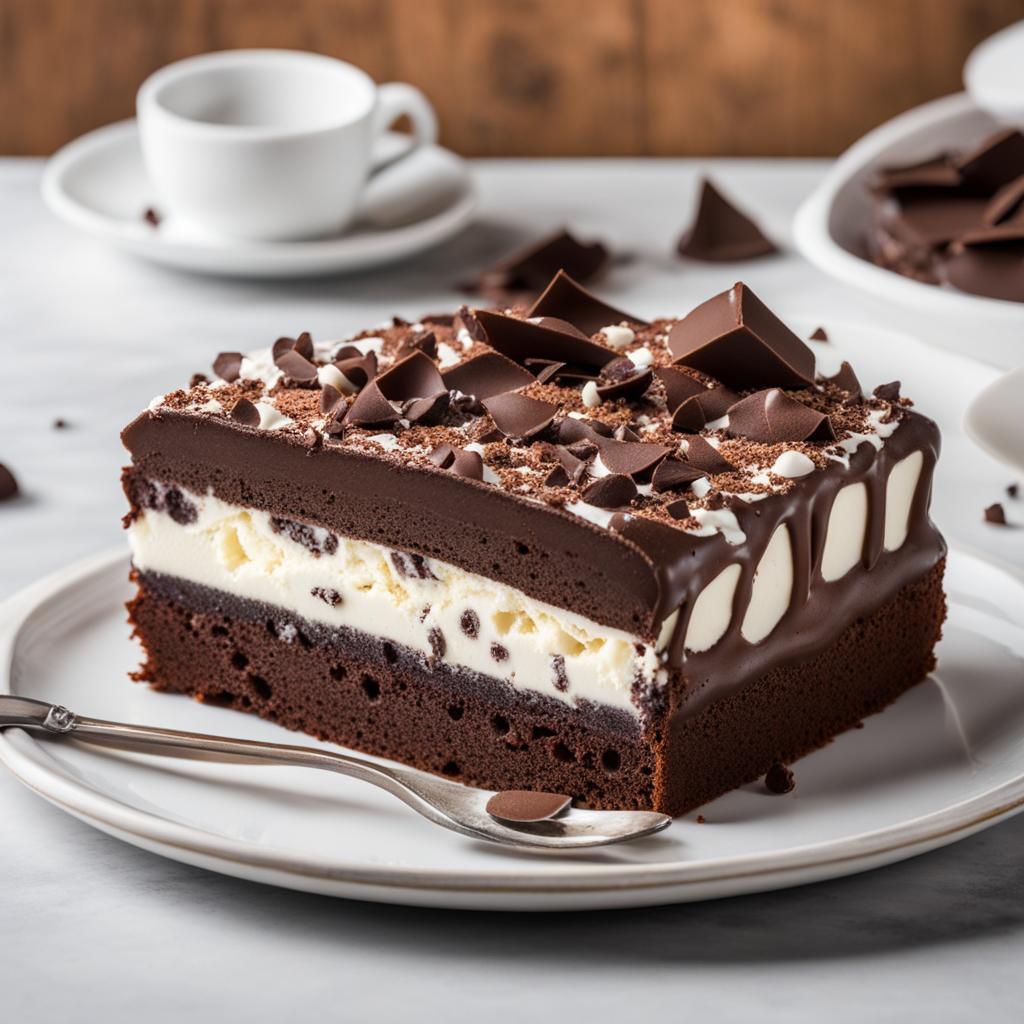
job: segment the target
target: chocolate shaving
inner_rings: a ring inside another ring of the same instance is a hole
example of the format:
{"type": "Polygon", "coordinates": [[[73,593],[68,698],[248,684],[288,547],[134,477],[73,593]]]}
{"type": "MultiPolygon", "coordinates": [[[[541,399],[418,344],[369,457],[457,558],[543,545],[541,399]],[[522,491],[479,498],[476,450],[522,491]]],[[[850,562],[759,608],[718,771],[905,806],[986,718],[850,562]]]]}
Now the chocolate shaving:
{"type": "Polygon", "coordinates": [[[480,309],[476,314],[486,333],[488,344],[520,365],[532,358],[600,368],[616,357],[616,352],[590,340],[575,330],[572,326],[550,318],[543,318],[544,323],[536,323],[480,309]]]}
{"type": "Polygon", "coordinates": [[[812,350],[775,316],[750,289],[740,282],[730,289],[704,302],[673,326],[669,334],[668,344],[676,362],[695,368],[738,390],[769,387],[800,388],[813,385],[815,360],[812,350]]]}
{"type": "Polygon", "coordinates": [[[258,427],[261,419],[259,411],[253,403],[247,399],[243,398],[239,398],[230,411],[230,415],[231,419],[240,424],[251,427],[258,427]]]}
{"type": "Polygon", "coordinates": [[[728,409],[729,423],[728,430],[731,435],[769,444],[784,442],[815,441],[821,442],[835,440],[835,434],[828,416],[814,410],[793,398],[778,388],[773,388],[760,391],[748,396],[728,409]]]}
{"type": "Polygon", "coordinates": [[[622,399],[629,401],[639,400],[653,383],[653,372],[651,368],[638,368],[627,358],[621,357],[611,361],[604,366],[598,379],[597,392],[603,401],[622,399]]]}
{"type": "Polygon", "coordinates": [[[472,340],[479,342],[486,341],[486,333],[482,325],[469,306],[463,305],[459,309],[455,319],[455,324],[456,330],[464,329],[472,340]]]}
{"type": "Polygon", "coordinates": [[[1004,507],[999,503],[995,503],[984,509],[984,520],[989,523],[999,525],[1007,525],[1004,507]]]}
{"type": "Polygon", "coordinates": [[[426,426],[441,424],[449,408],[451,396],[450,392],[446,390],[431,396],[409,400],[403,407],[403,416],[411,422],[426,426]]]}
{"type": "Polygon", "coordinates": [[[324,385],[321,390],[320,394],[319,407],[322,414],[329,417],[334,417],[342,406],[345,404],[344,396],[336,388],[331,385],[324,385]]]}
{"type": "Polygon", "coordinates": [[[377,361],[376,354],[371,351],[361,355],[356,349],[356,355],[336,358],[333,364],[356,389],[361,389],[371,380],[375,378],[377,373],[377,361]]]}
{"type": "Polygon", "coordinates": [[[314,348],[310,332],[302,332],[297,338],[283,337],[277,339],[272,347],[272,356],[276,365],[279,356],[285,351],[293,350],[308,360],[314,360],[314,348]]]}
{"type": "Polygon", "coordinates": [[[447,385],[433,361],[422,352],[414,351],[374,379],[374,383],[387,399],[400,402],[436,395],[441,392],[447,392],[447,385]]]}
{"type": "Polygon", "coordinates": [[[730,407],[739,399],[739,395],[730,389],[722,386],[709,389],[704,389],[699,393],[685,400],[674,412],[671,426],[674,431],[686,433],[697,433],[709,423],[719,419],[725,415],[730,407]]]}
{"type": "Polygon", "coordinates": [[[653,467],[675,449],[671,446],[645,442],[618,441],[611,439],[602,439],[599,443],[600,458],[603,465],[613,474],[619,474],[634,477],[640,476],[653,467]]]}
{"type": "Polygon", "coordinates": [[[626,507],[637,494],[636,486],[629,476],[618,474],[614,474],[596,479],[582,492],[582,498],[585,503],[601,508],[608,509],[626,507]]]}
{"type": "Polygon", "coordinates": [[[901,381],[893,381],[876,387],[873,392],[874,397],[884,401],[892,403],[899,400],[900,395],[901,381]]]}
{"type": "Polygon", "coordinates": [[[586,474],[589,456],[581,456],[577,451],[573,451],[566,447],[556,446],[556,453],[560,463],[560,467],[567,476],[567,482],[579,483],[586,474]]]}
{"type": "Polygon", "coordinates": [[[275,364],[282,372],[288,380],[303,384],[311,383],[317,379],[318,374],[317,367],[307,358],[299,352],[297,348],[283,350],[275,359],[275,364]]]}
{"type": "Polygon", "coordinates": [[[482,403],[490,415],[496,426],[506,437],[517,440],[524,440],[535,436],[549,426],[558,410],[558,405],[511,392],[486,398],[482,403]]]}
{"type": "MultiPolygon", "coordinates": [[[[537,382],[541,383],[545,383],[554,378],[566,367],[566,363],[556,362],[549,362],[537,373],[536,378],[537,382]]],[[[531,368],[538,362],[534,360],[530,360],[531,368]]]]}
{"type": "Polygon", "coordinates": [[[452,463],[454,459],[454,449],[450,444],[442,443],[434,448],[428,455],[429,461],[441,468],[448,468],[452,463]]]}
{"type": "Polygon", "coordinates": [[[440,468],[447,470],[459,476],[483,481],[483,461],[478,452],[472,452],[443,443],[435,448],[428,456],[429,460],[440,468]]]}
{"type": "Polygon", "coordinates": [[[678,242],[677,251],[680,255],[704,261],[727,261],[751,259],[777,252],[777,247],[766,237],[757,224],[728,201],[706,177],[702,182],[698,209],[694,223],[678,242]]]}
{"type": "Polygon", "coordinates": [[[684,455],[685,462],[708,474],[717,474],[731,472],[737,469],[722,454],[703,437],[697,435],[687,439],[687,449],[684,455]]]}
{"type": "Polygon", "coordinates": [[[213,362],[213,372],[221,379],[229,383],[238,380],[243,356],[240,352],[220,352],[213,362]]]}
{"type": "Polygon", "coordinates": [[[689,486],[692,482],[705,476],[705,472],[676,458],[665,458],[655,469],[652,479],[653,490],[659,493],[683,489],[689,486]]]}
{"type": "Polygon", "coordinates": [[[401,417],[381,390],[375,379],[363,388],[349,408],[345,417],[345,424],[352,426],[383,426],[397,422],[401,417]]]}
{"type": "Polygon", "coordinates": [[[705,386],[699,381],[682,370],[676,367],[658,367],[653,371],[665,388],[668,411],[672,412],[676,409],[686,400],[705,391],[705,386]]]}
{"type": "Polygon", "coordinates": [[[161,220],[160,216],[155,209],[151,207],[147,207],[143,213],[142,218],[150,227],[155,228],[159,227],[161,220]]]}
{"type": "Polygon", "coordinates": [[[411,351],[419,351],[433,360],[437,358],[437,342],[436,335],[431,331],[425,331],[406,338],[401,346],[400,353],[405,354],[411,351]]]}
{"type": "Polygon", "coordinates": [[[603,302],[584,288],[563,270],[559,269],[542,294],[530,308],[526,317],[554,317],[570,323],[587,336],[595,334],[603,327],[627,322],[637,325],[646,326],[647,322],[603,302]]]}
{"type": "Polygon", "coordinates": [[[570,483],[570,478],[565,469],[560,465],[552,467],[543,481],[544,486],[558,488],[566,486],[570,483]]]}
{"type": "Polygon", "coordinates": [[[861,385],[849,362],[843,361],[839,370],[834,376],[823,378],[827,382],[833,384],[849,394],[859,398],[862,393],[861,385]]]}
{"type": "Polygon", "coordinates": [[[19,494],[19,487],[16,479],[13,473],[2,463],[0,463],[0,501],[10,500],[19,494]]]}
{"type": "Polygon", "coordinates": [[[690,513],[689,508],[685,500],[677,499],[666,504],[664,507],[665,512],[672,518],[676,520],[684,520],[690,518],[690,513]]]}
{"type": "Polygon", "coordinates": [[[530,371],[498,352],[485,352],[444,371],[441,375],[445,386],[481,400],[520,388],[534,382],[534,376],[530,371]]]}

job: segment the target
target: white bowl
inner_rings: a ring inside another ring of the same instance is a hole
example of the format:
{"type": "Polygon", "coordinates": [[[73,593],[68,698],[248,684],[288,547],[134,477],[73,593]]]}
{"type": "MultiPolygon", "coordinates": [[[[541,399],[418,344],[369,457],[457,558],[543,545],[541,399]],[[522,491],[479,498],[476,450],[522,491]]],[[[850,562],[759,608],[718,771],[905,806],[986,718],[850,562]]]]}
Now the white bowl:
{"type": "Polygon", "coordinates": [[[874,265],[865,255],[863,238],[871,219],[871,198],[867,184],[878,168],[925,159],[944,149],[966,149],[998,129],[1001,124],[974,105],[966,94],[959,93],[906,112],[870,132],[841,155],[814,192],[798,209],[793,228],[796,247],[810,263],[832,276],[857,287],[886,304],[891,311],[914,315],[916,332],[926,339],[1007,368],[1024,364],[1024,303],[974,296],[946,287],[922,283],[874,265]]]}

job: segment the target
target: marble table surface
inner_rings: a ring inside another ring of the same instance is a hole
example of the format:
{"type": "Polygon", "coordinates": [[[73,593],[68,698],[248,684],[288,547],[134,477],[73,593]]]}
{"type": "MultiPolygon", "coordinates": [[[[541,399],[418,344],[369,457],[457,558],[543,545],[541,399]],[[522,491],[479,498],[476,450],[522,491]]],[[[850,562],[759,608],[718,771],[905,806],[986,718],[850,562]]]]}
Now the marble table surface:
{"type": "MultiPolygon", "coordinates": [[[[944,850],[869,874],[772,894],[660,909],[540,916],[418,910],[333,900],[251,884],[167,861],[106,837],[49,806],[0,769],[0,1015],[11,1021],[220,1021],[276,1022],[313,1016],[357,1021],[511,1021],[572,1015],[582,1020],[688,1018],[721,1021],[943,1021],[1024,1019],[1024,815],[944,850]]],[[[428,254],[390,269],[340,279],[271,283],[220,281],[160,270],[105,250],[50,218],[39,198],[40,161],[0,159],[0,459],[16,471],[25,495],[0,508],[0,599],[46,572],[120,540],[119,430],[154,394],[206,367],[218,349],[244,349],[305,329],[326,338],[385,318],[448,309],[461,300],[452,283],[516,243],[561,222],[635,256],[613,269],[600,290],[610,301],[643,314],[686,309],[741,277],[778,309],[907,326],[936,339],[950,336],[951,324],[914,323],[823,278],[792,253],[749,265],[704,266],[671,259],[672,242],[689,215],[696,176],[706,169],[755,209],[768,231],[785,244],[792,212],[825,170],[821,161],[490,161],[476,164],[482,207],[476,227],[428,254]]],[[[953,538],[1024,569],[1024,536],[997,532],[952,506],[935,514],[953,538]]],[[[991,470],[981,482],[995,501],[1011,475],[991,470]]]]}

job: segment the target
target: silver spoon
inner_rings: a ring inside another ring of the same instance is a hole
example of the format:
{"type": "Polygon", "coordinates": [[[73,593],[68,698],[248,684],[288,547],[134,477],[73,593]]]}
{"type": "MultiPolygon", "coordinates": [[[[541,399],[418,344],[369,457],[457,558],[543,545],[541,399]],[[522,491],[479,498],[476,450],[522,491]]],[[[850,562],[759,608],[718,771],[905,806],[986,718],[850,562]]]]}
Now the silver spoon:
{"type": "Polygon", "coordinates": [[[19,727],[102,746],[171,757],[241,764],[268,764],[322,768],[364,781],[390,792],[433,823],[471,837],[511,846],[564,850],[591,848],[630,840],[658,832],[671,824],[670,816],[649,811],[599,811],[574,808],[556,794],[500,793],[476,789],[409,769],[309,747],[245,740],[98,720],[80,716],[57,704],[0,694],[0,728],[19,727]]]}

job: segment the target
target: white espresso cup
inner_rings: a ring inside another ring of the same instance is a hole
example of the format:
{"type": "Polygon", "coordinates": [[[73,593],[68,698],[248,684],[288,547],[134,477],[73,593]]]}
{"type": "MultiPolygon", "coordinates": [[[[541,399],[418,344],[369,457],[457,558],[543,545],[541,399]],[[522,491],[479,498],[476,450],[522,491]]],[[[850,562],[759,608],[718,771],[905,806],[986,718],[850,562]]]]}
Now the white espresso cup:
{"type": "Polygon", "coordinates": [[[285,50],[236,50],[201,55],[166,66],[146,79],[137,94],[137,113],[144,160],[165,211],[207,232],[241,239],[275,241],[321,237],[341,231],[355,216],[360,196],[381,159],[382,133],[401,116],[408,115],[413,129],[413,144],[402,157],[436,141],[437,125],[434,110],[420,91],[404,82],[379,85],[354,65],[318,54],[285,50]]]}

